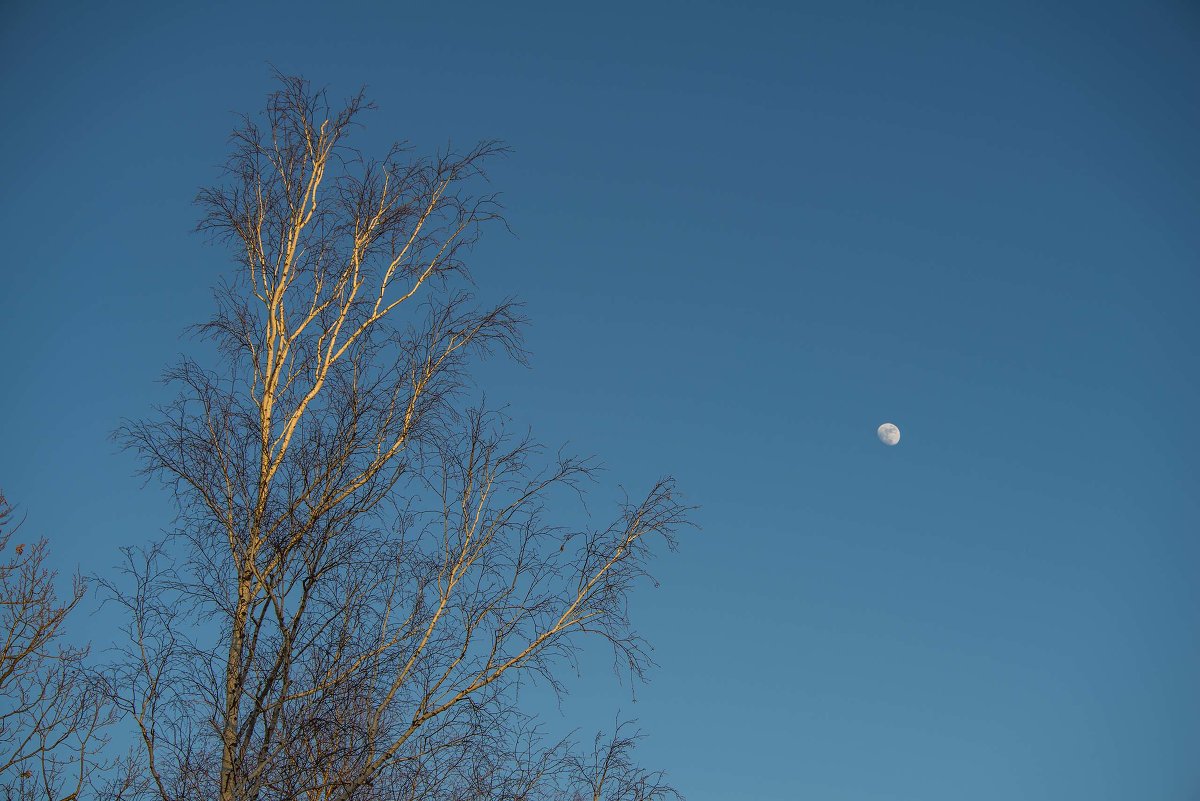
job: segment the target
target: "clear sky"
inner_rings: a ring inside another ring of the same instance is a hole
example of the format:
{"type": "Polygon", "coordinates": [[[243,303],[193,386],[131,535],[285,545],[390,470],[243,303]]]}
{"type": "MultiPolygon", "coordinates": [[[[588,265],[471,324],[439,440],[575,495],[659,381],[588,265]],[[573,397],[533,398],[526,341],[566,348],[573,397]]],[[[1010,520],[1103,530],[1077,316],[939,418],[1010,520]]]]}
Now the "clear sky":
{"type": "MultiPolygon", "coordinates": [[[[364,82],[378,105],[359,143],[409,138],[421,149],[500,136],[516,150],[493,170],[516,236],[493,230],[474,253],[480,295],[526,299],[532,369],[490,364],[481,380],[545,441],[604,457],[608,482],[638,489],[663,472],[677,475],[703,527],[657,567],[662,587],[638,593],[634,611],[661,664],[635,705],[604,671],[586,673],[562,708],[565,724],[635,714],[649,737],[641,753],[694,801],[1195,799],[1200,797],[1200,500],[1195,418],[1200,408],[1200,13],[1192,2],[656,3],[652,4],[32,3],[0,5],[0,243],[0,343],[0,486],[28,513],[30,530],[49,535],[64,568],[100,569],[171,522],[166,497],[132,477],[135,464],[106,438],[122,418],[148,415],[161,369],[190,344],[180,331],[209,314],[209,289],[230,264],[194,233],[196,188],[214,181],[234,112],[260,109],[276,66],[346,95],[364,82]],[[901,444],[886,449],[874,435],[885,420],[901,426],[901,444]]],[[[112,632],[100,615],[89,632],[100,643],[112,632]]]]}

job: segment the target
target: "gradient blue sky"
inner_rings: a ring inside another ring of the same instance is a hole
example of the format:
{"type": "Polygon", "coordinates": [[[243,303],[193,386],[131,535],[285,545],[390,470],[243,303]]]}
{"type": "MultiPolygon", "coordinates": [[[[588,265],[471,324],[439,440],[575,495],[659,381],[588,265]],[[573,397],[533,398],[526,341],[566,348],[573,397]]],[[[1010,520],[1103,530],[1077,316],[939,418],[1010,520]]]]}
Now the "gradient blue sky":
{"type": "MultiPolygon", "coordinates": [[[[493,170],[517,237],[494,230],[474,254],[480,294],[527,300],[532,370],[491,364],[482,376],[490,393],[545,440],[603,456],[609,483],[638,488],[663,472],[676,474],[704,528],[658,566],[662,587],[637,594],[635,611],[661,665],[634,704],[603,669],[585,672],[555,725],[602,725],[618,707],[642,720],[645,761],[665,768],[691,800],[1200,799],[1200,497],[1196,438],[1200,332],[1200,13],[1191,2],[991,2],[716,4],[70,4],[8,1],[0,9],[0,242],[4,243],[0,308],[0,486],[29,513],[30,530],[50,534],[62,565],[99,569],[170,522],[166,497],[130,476],[135,465],[106,439],[121,417],[147,414],[161,369],[190,344],[179,332],[209,312],[209,289],[229,264],[193,233],[195,188],[214,179],[234,112],[256,110],[272,86],[269,63],[347,94],[364,82],[379,105],[359,143],[409,138],[420,148],[501,136],[516,152],[493,170]],[[886,419],[901,425],[902,444],[884,449],[873,432],[886,419]]],[[[88,624],[98,643],[112,632],[98,616],[88,624]]]]}

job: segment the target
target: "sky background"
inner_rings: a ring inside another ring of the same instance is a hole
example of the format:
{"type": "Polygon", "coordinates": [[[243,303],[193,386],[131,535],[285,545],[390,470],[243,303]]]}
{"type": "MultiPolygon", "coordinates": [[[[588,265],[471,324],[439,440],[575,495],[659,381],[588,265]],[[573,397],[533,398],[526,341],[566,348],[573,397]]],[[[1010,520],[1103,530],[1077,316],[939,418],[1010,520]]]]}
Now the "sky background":
{"type": "MultiPolygon", "coordinates": [[[[602,499],[670,472],[700,510],[680,552],[656,563],[661,587],[637,592],[634,614],[661,664],[636,699],[590,661],[550,726],[596,728],[620,710],[642,722],[644,763],[664,769],[691,801],[1200,799],[1200,503],[1196,416],[1200,403],[1200,83],[1200,10],[1190,2],[459,4],[3,3],[0,7],[0,243],[0,486],[28,515],[29,532],[49,535],[61,569],[102,570],[171,522],[167,496],[133,476],[136,464],[107,438],[122,418],[148,415],[162,368],[193,345],[180,332],[210,314],[209,288],[231,267],[223,251],[193,233],[195,189],[215,180],[235,113],[261,109],[275,67],[328,86],[335,100],[364,84],[380,109],[367,118],[362,147],[406,137],[423,153],[447,142],[503,137],[516,151],[492,170],[516,236],[491,230],[471,261],[483,299],[515,294],[527,301],[532,368],[489,363],[480,383],[544,441],[603,457],[602,499]],[[882,447],[874,429],[887,420],[901,426],[900,446],[882,447]]],[[[102,645],[113,623],[99,615],[80,623],[102,645]]]]}

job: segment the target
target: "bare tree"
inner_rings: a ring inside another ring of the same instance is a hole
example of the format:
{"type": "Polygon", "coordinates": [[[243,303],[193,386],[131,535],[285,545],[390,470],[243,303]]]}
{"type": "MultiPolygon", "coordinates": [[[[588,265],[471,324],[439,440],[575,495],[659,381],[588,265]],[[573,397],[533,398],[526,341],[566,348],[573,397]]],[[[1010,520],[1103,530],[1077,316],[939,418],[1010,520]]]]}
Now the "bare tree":
{"type": "Polygon", "coordinates": [[[83,597],[86,588],[79,576],[75,576],[69,597],[60,602],[55,591],[56,573],[47,568],[48,544],[44,538],[32,543],[18,542],[9,547],[20,526],[6,497],[0,492],[0,703],[0,788],[8,799],[70,800],[79,797],[97,766],[96,757],[107,740],[103,730],[111,719],[98,678],[84,665],[89,650],[62,644],[64,622],[83,597]]]}
{"type": "Polygon", "coordinates": [[[631,723],[618,721],[610,735],[599,733],[595,736],[592,750],[585,754],[568,753],[564,760],[568,775],[568,786],[575,786],[575,800],[580,801],[665,801],[682,797],[665,781],[665,772],[644,770],[637,765],[633,753],[640,735],[631,730],[631,723]]]}
{"type": "Polygon", "coordinates": [[[471,400],[470,365],[492,351],[523,359],[517,304],[476,305],[463,260],[485,224],[501,219],[494,194],[478,194],[487,162],[506,150],[494,141],[428,158],[409,158],[401,145],[374,161],[347,146],[347,138],[368,106],[360,92],[338,112],[301,78],[282,78],[263,115],[240,120],[223,184],[200,192],[201,230],[232,246],[239,270],[216,291],[217,314],[196,330],[216,345],[219,361],[212,369],[187,358],[166,374],[180,395],[152,421],[128,423],[118,434],[175,493],[179,523],[166,542],[126,553],[125,576],[106,585],[128,612],[128,644],[112,678],[117,702],[138,728],[141,743],[123,796],[168,799],[476,799],[528,797],[562,773],[565,746],[541,747],[515,703],[518,684],[535,677],[556,689],[585,635],[605,639],[623,670],[640,679],[650,660],[626,613],[627,592],[644,573],[653,538],[670,547],[686,513],[669,478],[619,508],[610,523],[596,527],[551,519],[559,496],[579,494],[597,468],[591,460],[545,453],[531,438],[506,432],[504,417],[471,400]]]}

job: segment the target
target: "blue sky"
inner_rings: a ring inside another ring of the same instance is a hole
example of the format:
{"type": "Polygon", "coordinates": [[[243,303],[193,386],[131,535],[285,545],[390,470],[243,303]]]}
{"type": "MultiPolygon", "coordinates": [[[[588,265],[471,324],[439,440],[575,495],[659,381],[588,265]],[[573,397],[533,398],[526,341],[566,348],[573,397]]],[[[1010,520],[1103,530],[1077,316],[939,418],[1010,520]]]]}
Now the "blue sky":
{"type": "MultiPolygon", "coordinates": [[[[0,13],[0,125],[3,385],[0,395],[0,485],[51,541],[64,568],[100,569],[171,522],[167,498],[131,475],[136,465],[107,439],[121,418],[148,414],[161,368],[192,345],[180,331],[209,313],[209,290],[230,264],[194,233],[194,190],[215,178],[235,112],[260,108],[274,66],[347,94],[364,83],[379,106],[359,141],[364,148],[405,137],[421,149],[500,136],[516,150],[492,171],[516,236],[493,230],[473,254],[480,295],[526,300],[532,368],[490,363],[480,382],[545,441],[600,455],[609,467],[601,497],[619,482],[635,489],[671,472],[697,505],[700,530],[657,566],[662,587],[639,592],[634,611],[661,664],[635,705],[604,669],[585,671],[554,725],[602,725],[618,707],[642,721],[645,762],[665,769],[692,801],[712,799],[1195,799],[1200,791],[1200,598],[1195,414],[1200,406],[1200,147],[1200,12],[1186,2],[1064,3],[600,4],[341,4],[5,4],[0,13]],[[883,448],[873,431],[890,419],[904,432],[899,447],[883,448]]],[[[102,643],[109,621],[93,617],[89,634],[102,643]]]]}

